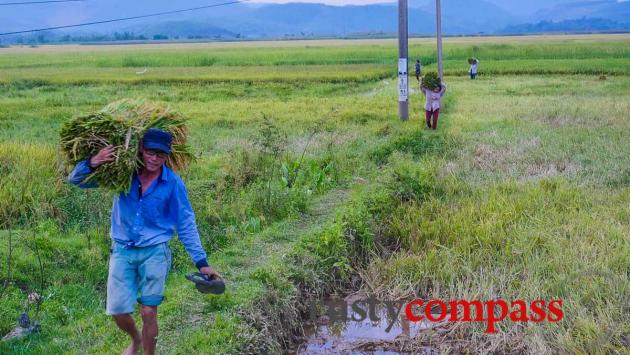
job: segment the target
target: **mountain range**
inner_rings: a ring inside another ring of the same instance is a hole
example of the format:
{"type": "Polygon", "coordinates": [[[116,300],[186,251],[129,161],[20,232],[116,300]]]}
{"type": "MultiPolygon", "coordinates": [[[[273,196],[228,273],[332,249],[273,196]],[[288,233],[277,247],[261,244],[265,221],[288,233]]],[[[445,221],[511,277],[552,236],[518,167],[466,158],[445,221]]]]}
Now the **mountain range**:
{"type": "MultiPolygon", "coordinates": [[[[353,36],[383,34],[396,34],[398,24],[398,14],[397,3],[388,2],[377,4],[336,6],[316,3],[238,3],[201,10],[111,23],[31,34],[0,37],[2,41],[37,38],[84,37],[126,32],[150,38],[242,38],[251,39],[274,38],[301,38],[331,36],[353,36]]],[[[540,23],[561,23],[567,26],[579,26],[580,31],[588,31],[591,22],[595,24],[593,29],[619,30],[630,29],[630,1],[608,0],[573,1],[568,0],[442,0],[443,30],[446,35],[471,34],[520,33],[535,32],[537,28],[554,28],[559,26],[535,27],[540,23]]],[[[0,7],[0,33],[134,16],[208,5],[213,3],[206,0],[190,0],[176,3],[167,0],[137,1],[109,0],[89,0],[81,2],[59,3],[0,7]]],[[[409,32],[413,35],[433,35],[435,27],[435,9],[433,0],[409,0],[409,32]]]]}

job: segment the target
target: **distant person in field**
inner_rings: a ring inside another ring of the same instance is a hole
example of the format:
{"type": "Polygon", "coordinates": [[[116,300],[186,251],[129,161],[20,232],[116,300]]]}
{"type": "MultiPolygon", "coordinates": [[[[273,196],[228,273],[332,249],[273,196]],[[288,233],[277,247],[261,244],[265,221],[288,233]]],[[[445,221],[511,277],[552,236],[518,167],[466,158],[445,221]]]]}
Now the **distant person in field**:
{"type": "MultiPolygon", "coordinates": [[[[211,278],[221,276],[208,265],[206,253],[202,246],[196,225],[195,216],[188,198],[186,188],[181,178],[164,164],[171,151],[172,135],[166,131],[153,128],[145,132],[140,151],[143,168],[133,175],[130,192],[115,195],[111,218],[111,243],[107,289],[106,313],[113,316],[116,324],[131,337],[131,343],[123,354],[136,354],[142,348],[145,355],[154,354],[158,335],[157,309],[164,299],[166,277],[171,267],[171,254],[168,243],[176,230],[180,240],[200,272],[211,278]],[[137,329],[132,316],[136,303],[140,303],[140,312],[143,322],[142,332],[137,329]]],[[[88,174],[106,162],[114,160],[114,147],[110,145],[102,149],[95,155],[78,163],[68,177],[69,182],[84,188],[97,186],[94,184],[81,184],[88,174]]]]}
{"type": "Polygon", "coordinates": [[[415,75],[418,81],[420,81],[420,78],[422,74],[421,71],[421,65],[420,60],[417,60],[415,64],[415,75]]]}
{"type": "Polygon", "coordinates": [[[421,86],[421,92],[425,95],[426,99],[425,108],[425,114],[426,124],[429,129],[437,129],[438,118],[440,110],[441,100],[446,90],[446,84],[442,81],[435,89],[430,89],[424,86],[421,86]]]}
{"type": "Polygon", "coordinates": [[[469,71],[471,80],[473,80],[476,78],[477,74],[479,60],[477,59],[475,59],[470,65],[469,71]]]}

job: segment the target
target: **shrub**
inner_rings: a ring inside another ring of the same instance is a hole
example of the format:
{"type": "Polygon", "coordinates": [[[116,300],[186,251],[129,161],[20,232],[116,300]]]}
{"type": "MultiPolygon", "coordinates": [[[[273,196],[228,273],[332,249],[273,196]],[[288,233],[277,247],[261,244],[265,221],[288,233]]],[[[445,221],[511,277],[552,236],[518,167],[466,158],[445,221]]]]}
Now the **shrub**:
{"type": "Polygon", "coordinates": [[[370,153],[370,158],[378,164],[384,164],[389,156],[394,152],[409,153],[416,157],[420,157],[429,154],[439,154],[445,152],[449,142],[443,135],[425,135],[421,130],[416,130],[412,132],[404,134],[395,139],[393,139],[384,144],[379,146],[370,153]]]}

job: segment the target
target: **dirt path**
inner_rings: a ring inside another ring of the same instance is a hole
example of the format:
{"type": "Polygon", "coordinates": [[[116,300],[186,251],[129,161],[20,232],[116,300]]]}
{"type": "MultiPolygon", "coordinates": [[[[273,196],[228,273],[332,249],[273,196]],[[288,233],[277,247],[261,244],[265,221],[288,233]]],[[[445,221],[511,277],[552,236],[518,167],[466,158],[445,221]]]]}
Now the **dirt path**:
{"type": "Polygon", "coordinates": [[[185,339],[197,335],[210,339],[218,318],[235,317],[239,307],[248,302],[255,301],[257,288],[253,284],[251,275],[259,268],[269,264],[289,251],[294,244],[304,236],[323,228],[333,221],[336,209],[344,204],[350,194],[347,189],[335,189],[315,199],[308,212],[293,220],[279,222],[260,232],[247,237],[220,251],[209,256],[209,263],[221,273],[226,281],[226,294],[221,296],[199,294],[191,283],[185,280],[183,274],[172,274],[169,279],[164,307],[165,311],[161,314],[160,323],[159,347],[162,352],[179,353],[186,348],[185,339]]]}

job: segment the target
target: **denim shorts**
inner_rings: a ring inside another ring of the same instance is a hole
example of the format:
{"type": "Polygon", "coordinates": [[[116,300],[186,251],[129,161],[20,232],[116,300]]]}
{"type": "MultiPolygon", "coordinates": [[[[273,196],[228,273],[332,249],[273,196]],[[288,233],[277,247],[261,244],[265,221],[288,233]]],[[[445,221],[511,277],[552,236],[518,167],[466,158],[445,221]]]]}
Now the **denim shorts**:
{"type": "Polygon", "coordinates": [[[111,315],[134,313],[136,302],[148,306],[157,306],[161,304],[164,298],[165,285],[168,273],[171,269],[172,255],[167,243],[162,243],[155,245],[141,248],[135,247],[127,248],[122,244],[113,241],[111,250],[107,288],[106,314],[111,315]]]}

